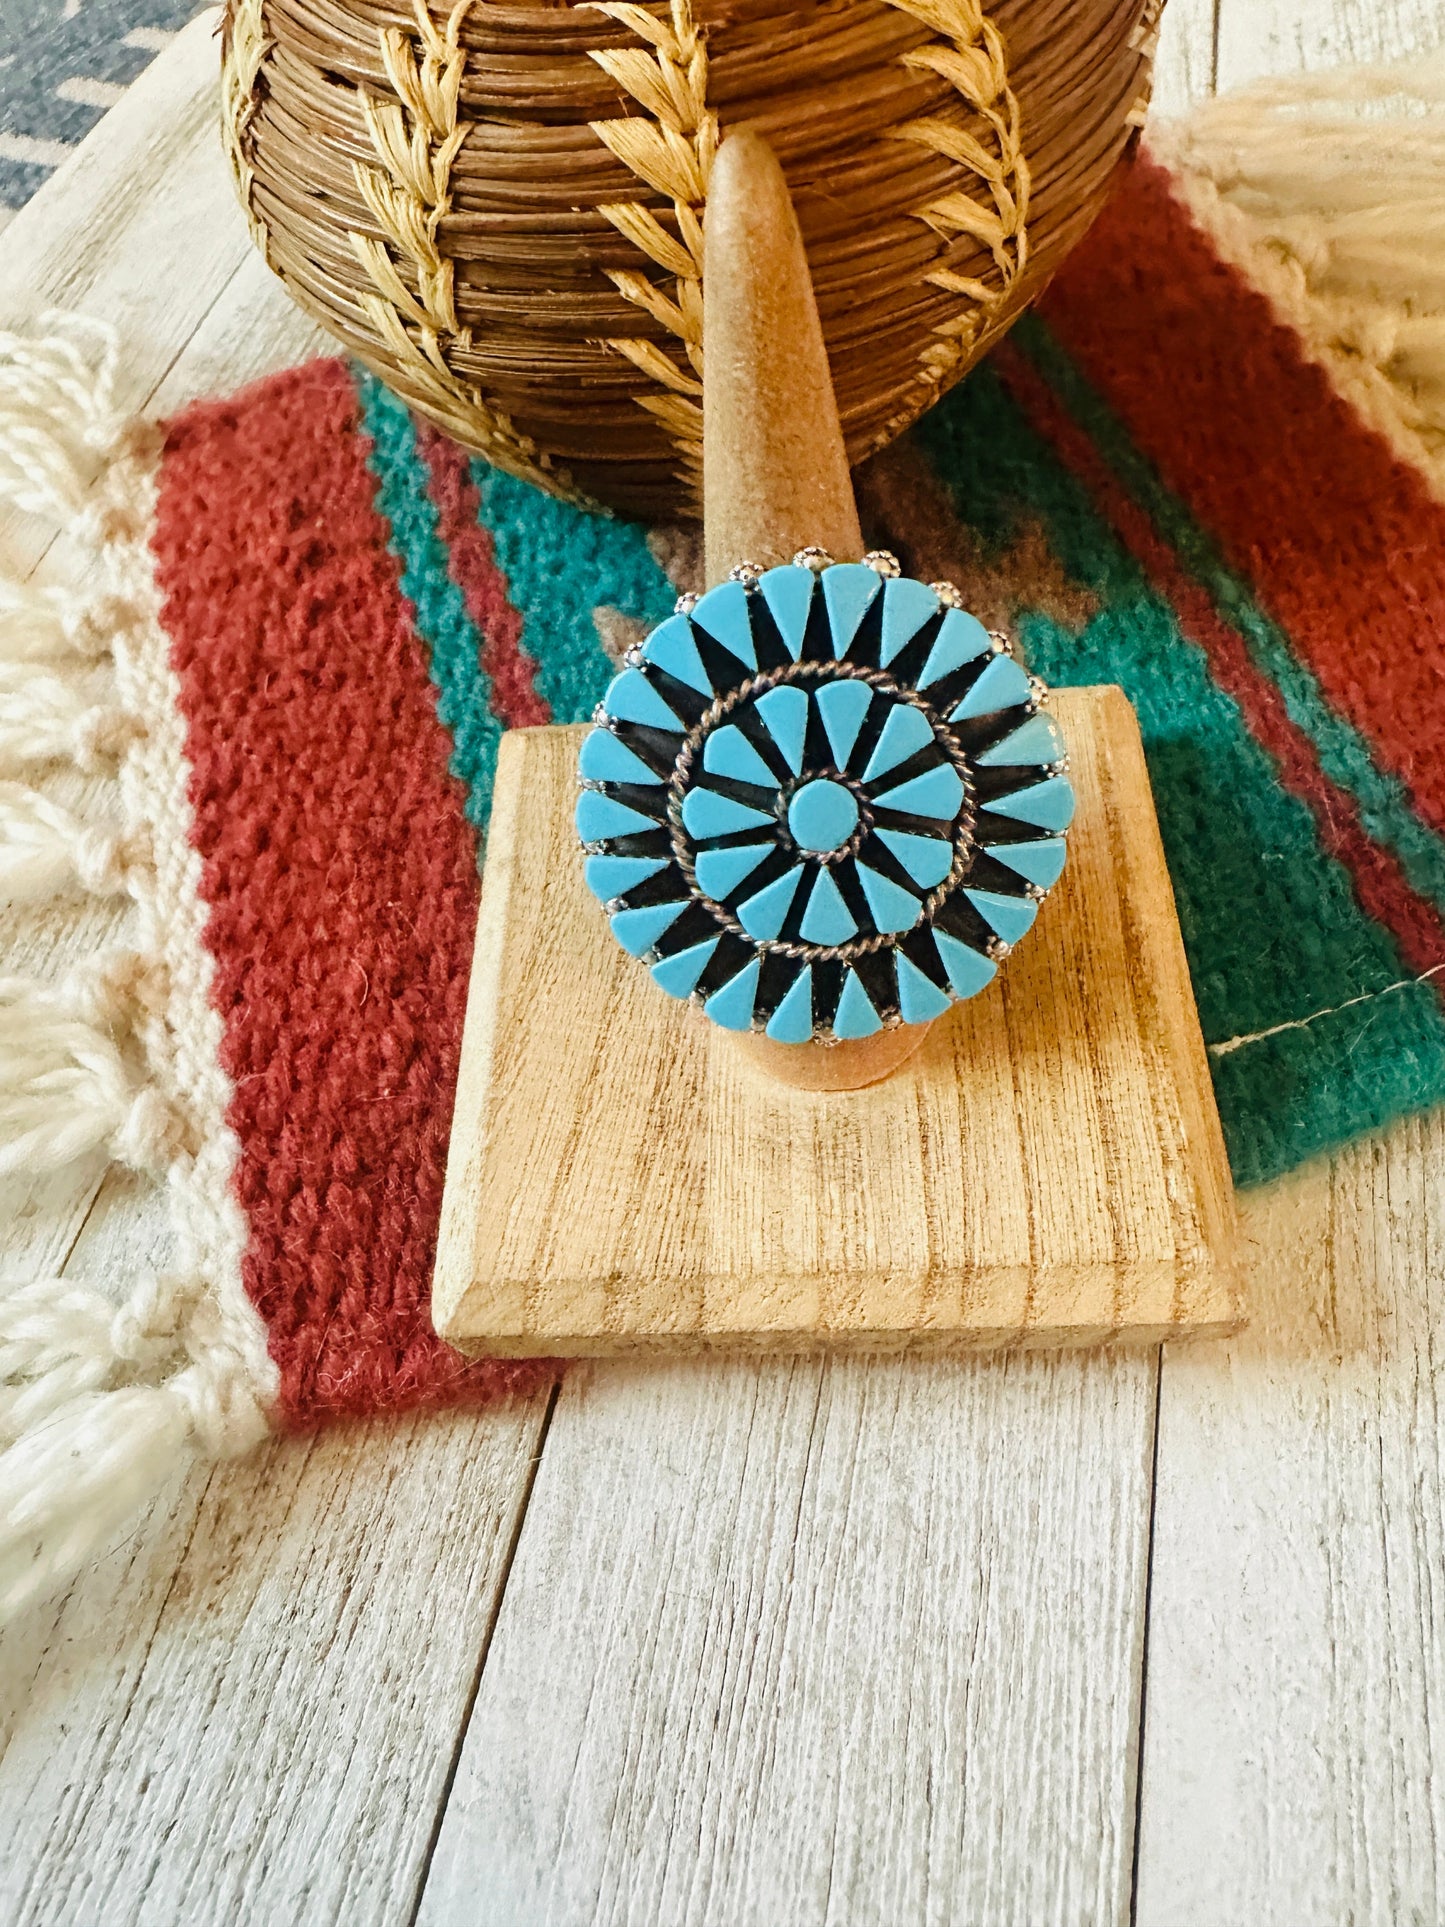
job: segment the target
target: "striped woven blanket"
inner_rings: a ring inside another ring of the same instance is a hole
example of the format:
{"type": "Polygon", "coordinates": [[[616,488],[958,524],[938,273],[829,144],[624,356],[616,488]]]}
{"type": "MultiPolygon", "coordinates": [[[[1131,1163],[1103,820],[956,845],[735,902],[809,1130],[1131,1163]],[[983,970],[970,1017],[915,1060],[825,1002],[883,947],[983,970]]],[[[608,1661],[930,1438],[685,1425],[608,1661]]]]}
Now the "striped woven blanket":
{"type": "MultiPolygon", "coordinates": [[[[237,1451],[271,1428],[494,1394],[528,1379],[530,1367],[463,1362],[430,1332],[428,1293],[492,779],[504,728],[586,717],[626,643],[665,615],[697,569],[695,538],[589,517],[471,459],[346,363],[323,360],[190,410],[151,439],[82,406],[88,350],[73,337],[40,348],[4,392],[47,397],[56,425],[46,483],[8,488],[25,505],[65,511],[98,546],[108,600],[83,606],[17,590],[2,611],[16,723],[3,734],[7,760],[36,764],[0,798],[0,883],[14,898],[82,888],[135,899],[136,943],[61,986],[7,979],[0,991],[0,1119],[8,1168],[41,1168],[100,1145],[170,1185],[179,1250],[165,1276],[136,1282],[121,1312],[76,1284],[26,1283],[0,1302],[0,1357],[20,1419],[0,1463],[0,1591],[15,1604],[101,1542],[180,1450],[237,1451]],[[41,764],[64,745],[115,768],[115,823],[79,819],[53,798],[41,764]],[[115,679],[107,694],[70,665],[103,629],[115,679]],[[109,452],[96,497],[65,464],[84,440],[109,452]]],[[[1309,287],[1281,281],[1207,179],[1181,183],[1142,160],[1044,301],[982,368],[858,478],[867,536],[923,578],[951,576],[984,620],[1013,625],[1033,666],[1056,683],[1120,682],[1137,707],[1236,1178],[1252,1184],[1445,1094],[1445,513],[1431,449],[1377,381],[1305,324],[1309,287]]]]}

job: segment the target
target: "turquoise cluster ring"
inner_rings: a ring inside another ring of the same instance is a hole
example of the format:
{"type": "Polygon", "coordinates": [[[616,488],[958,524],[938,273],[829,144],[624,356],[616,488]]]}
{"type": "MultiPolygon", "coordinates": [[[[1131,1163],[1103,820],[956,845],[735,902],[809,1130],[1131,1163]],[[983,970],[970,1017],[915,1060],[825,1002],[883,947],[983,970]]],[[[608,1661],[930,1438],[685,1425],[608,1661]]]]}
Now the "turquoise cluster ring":
{"type": "Polygon", "coordinates": [[[688,596],[626,661],[598,707],[580,753],[576,819],[589,891],[604,904],[616,942],[646,965],[662,991],[697,1004],[714,1024],[792,1044],[860,1039],[888,1026],[926,1022],[986,987],[1062,872],[1075,802],[1063,737],[1045,707],[1047,688],[1018,664],[1006,639],[965,610],[956,587],[908,578],[886,551],[843,564],[808,548],[786,565],[763,571],[744,565],[702,597],[688,596]]]}

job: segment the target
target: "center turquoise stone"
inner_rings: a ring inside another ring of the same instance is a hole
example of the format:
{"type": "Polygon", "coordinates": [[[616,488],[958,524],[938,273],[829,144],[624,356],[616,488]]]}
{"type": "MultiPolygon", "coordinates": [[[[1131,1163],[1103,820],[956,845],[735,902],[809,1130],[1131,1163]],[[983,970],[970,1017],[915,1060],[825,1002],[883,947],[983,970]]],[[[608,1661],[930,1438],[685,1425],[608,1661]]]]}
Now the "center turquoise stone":
{"type": "Polygon", "coordinates": [[[837,849],[849,841],[857,826],[860,811],[855,796],[842,784],[826,778],[810,781],[798,789],[789,802],[787,816],[790,833],[800,849],[823,854],[837,849]]]}

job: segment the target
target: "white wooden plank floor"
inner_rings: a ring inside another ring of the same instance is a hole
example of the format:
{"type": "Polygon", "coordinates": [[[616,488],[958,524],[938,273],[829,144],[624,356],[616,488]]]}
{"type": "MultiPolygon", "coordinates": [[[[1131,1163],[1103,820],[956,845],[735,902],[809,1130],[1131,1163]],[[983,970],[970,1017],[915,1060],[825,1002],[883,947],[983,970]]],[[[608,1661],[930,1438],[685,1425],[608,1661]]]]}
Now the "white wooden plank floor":
{"type": "MultiPolygon", "coordinates": [[[[1231,1345],[1173,1355],[592,1367],[520,1406],[277,1444],[238,1468],[187,1471],[122,1547],[0,1641],[0,1919],[23,1922],[621,1923],[1172,1923],[1436,1921],[1445,1913],[1440,1717],[1445,1667],[1437,1353],[1445,1235],[1445,1121],[1414,1122],[1249,1199],[1254,1325],[1231,1345]]],[[[117,321],[128,343],[124,400],[158,412],[313,352],[319,343],[251,256],[213,134],[214,48],[207,21],[184,34],[6,234],[0,314],[18,321],[57,301],[117,321]]],[[[1255,73],[1445,41],[1445,14],[1428,0],[1170,0],[1157,91],[1168,109],[1255,73]]],[[[5,1268],[104,1279],[164,1256],[164,1227],[133,1184],[93,1170],[0,1196],[5,1268]]],[[[28,966],[95,939],[95,911],[3,931],[28,966]]],[[[8,557],[41,560],[34,531],[0,525],[8,557]]]]}
{"type": "Polygon", "coordinates": [[[525,1922],[1118,1920],[1127,1908],[1154,1380],[1153,1358],[1014,1356],[992,1362],[808,1361],[599,1370],[564,1381],[447,1810],[420,1918],[434,1927],[465,1919],[481,1872],[498,1920],[525,1922]]]}

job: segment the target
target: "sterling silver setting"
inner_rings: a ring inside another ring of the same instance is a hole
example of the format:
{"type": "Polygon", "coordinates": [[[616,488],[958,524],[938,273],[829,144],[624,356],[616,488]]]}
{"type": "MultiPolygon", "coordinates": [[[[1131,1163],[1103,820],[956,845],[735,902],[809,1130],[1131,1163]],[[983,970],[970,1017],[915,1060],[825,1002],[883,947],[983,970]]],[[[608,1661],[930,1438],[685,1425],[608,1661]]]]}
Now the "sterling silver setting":
{"type": "Polygon", "coordinates": [[[598,709],[581,754],[577,823],[591,891],[605,907],[616,939],[670,995],[696,1004],[720,1027],[761,1031],[780,1043],[847,1042],[899,1024],[926,1022],[987,987],[1062,870],[1074,801],[1062,735],[1044,711],[1047,688],[1018,665],[1008,637],[977,622],[954,585],[910,579],[886,550],[843,564],[813,545],[775,569],[743,561],[707,595],[679,597],[674,615],[628,656],[598,709]]]}

